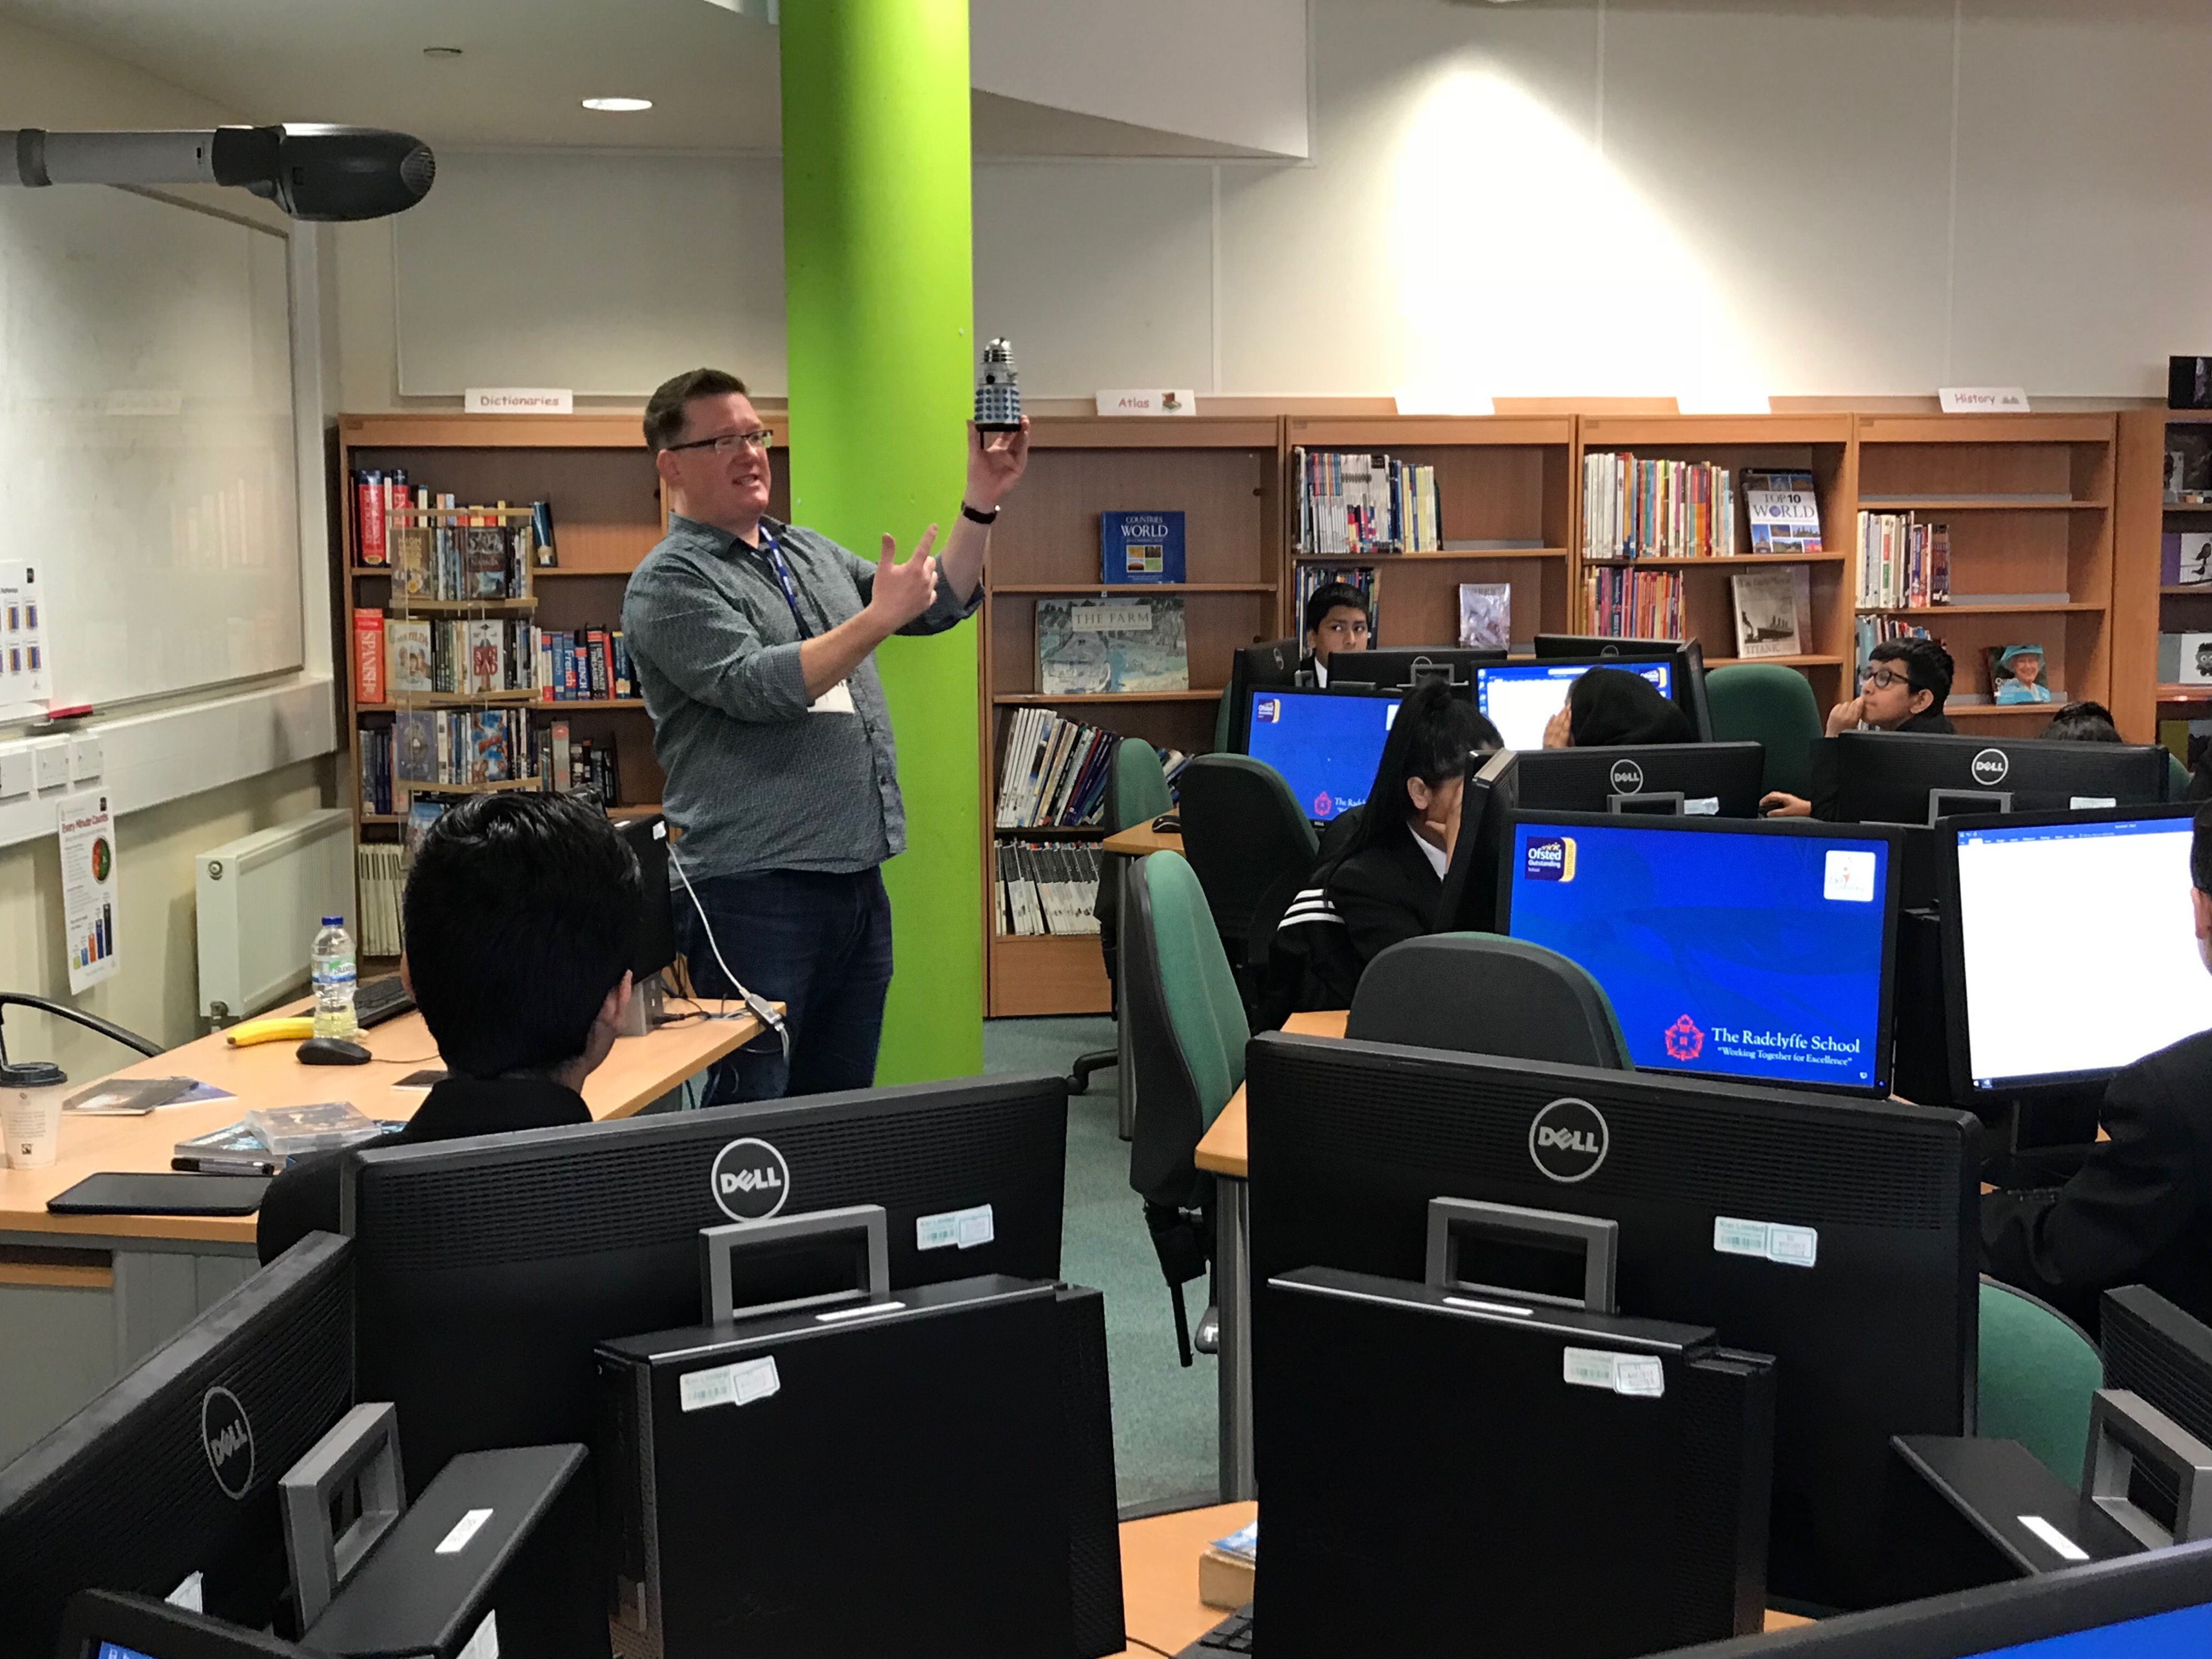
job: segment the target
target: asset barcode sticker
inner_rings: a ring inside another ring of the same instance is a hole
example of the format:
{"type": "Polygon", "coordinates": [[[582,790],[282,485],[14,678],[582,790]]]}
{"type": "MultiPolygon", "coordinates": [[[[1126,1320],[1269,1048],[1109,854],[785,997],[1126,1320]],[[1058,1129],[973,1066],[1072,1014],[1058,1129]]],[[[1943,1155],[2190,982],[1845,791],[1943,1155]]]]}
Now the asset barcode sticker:
{"type": "Polygon", "coordinates": [[[1568,1346],[1563,1350],[1563,1376],[1567,1384],[1602,1389],[1624,1395],[1650,1398],[1664,1396],[1664,1372],[1660,1360],[1656,1357],[1568,1346]]]}
{"type": "Polygon", "coordinates": [[[1811,1267],[1817,1264],[1818,1230],[1809,1227],[1723,1217],[1715,1218],[1713,1249],[1717,1253],[1753,1257],[1782,1265],[1811,1267]]]}
{"type": "Polygon", "coordinates": [[[993,1207],[987,1204],[959,1211],[921,1217],[916,1221],[916,1249],[921,1252],[947,1248],[969,1249],[992,1243],[995,1238],[993,1207]]]}
{"type": "Polygon", "coordinates": [[[2069,810],[2092,810],[2112,808],[2118,805],[2117,797],[2072,796],[2069,799],[2069,810]]]}
{"type": "Polygon", "coordinates": [[[724,1404],[743,1406],[780,1392],[780,1378],[773,1356],[695,1371],[678,1379],[680,1411],[686,1413],[724,1404]]]}
{"type": "Polygon", "coordinates": [[[1721,804],[1720,797],[1686,798],[1683,805],[1683,814],[1689,816],[1719,816],[1721,804]]]}

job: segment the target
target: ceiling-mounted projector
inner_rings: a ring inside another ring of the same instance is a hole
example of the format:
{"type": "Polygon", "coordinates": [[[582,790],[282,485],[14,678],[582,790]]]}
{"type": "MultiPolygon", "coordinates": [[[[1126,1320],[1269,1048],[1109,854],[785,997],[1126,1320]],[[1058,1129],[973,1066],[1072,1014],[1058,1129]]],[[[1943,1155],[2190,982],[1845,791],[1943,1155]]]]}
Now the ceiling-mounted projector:
{"type": "MultiPolygon", "coordinates": [[[[435,160],[428,146],[411,136],[384,130],[337,125],[288,124],[178,131],[58,132],[33,128],[14,131],[14,182],[33,187],[66,184],[134,185],[209,184],[240,187],[272,202],[291,217],[309,221],[357,221],[387,216],[412,206],[428,193],[434,179],[435,160]]],[[[0,182],[8,182],[8,171],[0,164],[0,182]]]]}

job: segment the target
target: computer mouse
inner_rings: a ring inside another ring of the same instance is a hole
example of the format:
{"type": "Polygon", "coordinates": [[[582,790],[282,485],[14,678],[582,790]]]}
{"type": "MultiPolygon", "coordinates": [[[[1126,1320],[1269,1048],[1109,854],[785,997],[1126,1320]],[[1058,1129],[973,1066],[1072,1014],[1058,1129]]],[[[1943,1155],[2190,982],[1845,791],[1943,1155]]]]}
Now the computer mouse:
{"type": "Polygon", "coordinates": [[[1182,827],[1178,815],[1170,813],[1159,816],[1152,821],[1152,827],[1155,832],[1180,832],[1182,827]]]}
{"type": "Polygon", "coordinates": [[[368,1063],[373,1057],[367,1048],[355,1042],[336,1038],[313,1037],[301,1042],[295,1052],[300,1063],[315,1066],[351,1066],[368,1063]]]}

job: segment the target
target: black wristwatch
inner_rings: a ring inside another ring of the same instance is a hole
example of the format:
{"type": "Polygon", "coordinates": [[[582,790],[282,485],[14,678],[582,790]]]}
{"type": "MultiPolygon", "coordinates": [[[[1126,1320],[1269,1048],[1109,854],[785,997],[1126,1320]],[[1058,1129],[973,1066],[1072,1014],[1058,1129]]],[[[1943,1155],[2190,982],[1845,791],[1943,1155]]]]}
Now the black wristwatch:
{"type": "Polygon", "coordinates": [[[962,514],[967,520],[986,526],[992,525],[1000,515],[1000,509],[995,507],[987,511],[978,509],[963,501],[961,507],[962,514]]]}

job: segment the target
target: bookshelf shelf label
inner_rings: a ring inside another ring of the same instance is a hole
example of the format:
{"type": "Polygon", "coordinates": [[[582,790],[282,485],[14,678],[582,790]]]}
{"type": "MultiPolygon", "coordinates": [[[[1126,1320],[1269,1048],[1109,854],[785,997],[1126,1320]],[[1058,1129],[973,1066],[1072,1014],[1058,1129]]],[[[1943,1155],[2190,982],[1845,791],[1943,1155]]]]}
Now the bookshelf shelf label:
{"type": "Polygon", "coordinates": [[[1939,389],[1939,402],[1942,413],[1978,415],[2030,412],[2030,404],[2023,387],[1944,387],[1939,389]]]}
{"type": "Polygon", "coordinates": [[[464,392],[465,414],[511,415],[518,414],[570,416],[574,411],[572,390],[563,388],[493,387],[468,387],[464,392]]]}

